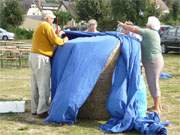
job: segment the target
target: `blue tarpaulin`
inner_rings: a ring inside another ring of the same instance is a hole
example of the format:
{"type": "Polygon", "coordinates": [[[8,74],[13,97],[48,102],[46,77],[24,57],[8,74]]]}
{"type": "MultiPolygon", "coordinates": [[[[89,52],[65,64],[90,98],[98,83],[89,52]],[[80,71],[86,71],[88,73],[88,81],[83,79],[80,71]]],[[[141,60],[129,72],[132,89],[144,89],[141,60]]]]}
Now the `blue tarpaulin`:
{"type": "Polygon", "coordinates": [[[168,73],[164,72],[161,72],[160,77],[160,79],[167,79],[172,78],[172,75],[168,73]]]}
{"type": "Polygon", "coordinates": [[[107,108],[112,118],[105,124],[100,127],[105,132],[124,132],[130,130],[135,129],[143,134],[148,133],[164,135],[167,131],[163,124],[160,123],[160,119],[157,120],[158,115],[153,115],[154,117],[145,116],[146,108],[146,97],[144,81],[140,72],[140,55],[141,57],[140,48],[140,43],[136,40],[127,36],[124,36],[114,32],[106,33],[96,33],[74,32],[67,32],[68,37],[74,40],[71,40],[62,47],[58,47],[52,61],[52,101],[51,106],[49,111],[49,115],[46,119],[45,122],[49,123],[53,122],[58,123],[62,123],[73,124],[76,120],[79,109],[86,100],[92,91],[95,84],[99,76],[103,69],[106,62],[112,51],[119,43],[121,40],[121,52],[114,72],[113,79],[113,85],[107,103],[107,108]],[[146,120],[148,119],[155,125],[149,126],[145,126],[150,123],[146,120]]]}
{"type": "Polygon", "coordinates": [[[47,116],[46,122],[50,122],[65,123],[71,124],[75,122],[79,109],[86,100],[92,91],[106,63],[108,58],[111,54],[111,53],[120,43],[118,39],[112,36],[106,36],[86,37],[82,38],[78,38],[71,40],[62,47],[58,47],[52,61],[52,101],[48,118],[47,116]]]}
{"type": "Polygon", "coordinates": [[[171,123],[168,121],[162,122],[161,123],[160,118],[158,114],[154,112],[149,112],[151,113],[148,113],[146,117],[138,118],[135,119],[134,124],[134,128],[142,134],[145,135],[165,135],[169,134],[167,132],[166,126],[167,126],[171,123]]]}

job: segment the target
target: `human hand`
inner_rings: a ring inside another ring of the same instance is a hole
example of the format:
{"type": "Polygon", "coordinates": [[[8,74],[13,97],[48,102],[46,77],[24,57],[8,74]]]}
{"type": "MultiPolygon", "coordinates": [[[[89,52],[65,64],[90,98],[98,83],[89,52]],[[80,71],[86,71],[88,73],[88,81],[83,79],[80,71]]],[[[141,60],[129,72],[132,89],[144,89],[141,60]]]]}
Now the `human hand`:
{"type": "Polygon", "coordinates": [[[123,26],[125,24],[123,22],[119,21],[117,21],[120,26],[123,26]]]}
{"type": "Polygon", "coordinates": [[[65,32],[63,31],[59,31],[58,35],[61,37],[64,33],[65,35],[65,32]]]}
{"type": "Polygon", "coordinates": [[[64,43],[68,41],[69,40],[67,36],[63,38],[64,42],[64,43]]]}
{"type": "Polygon", "coordinates": [[[134,24],[130,21],[125,21],[124,25],[125,24],[128,25],[132,25],[134,24]]]}

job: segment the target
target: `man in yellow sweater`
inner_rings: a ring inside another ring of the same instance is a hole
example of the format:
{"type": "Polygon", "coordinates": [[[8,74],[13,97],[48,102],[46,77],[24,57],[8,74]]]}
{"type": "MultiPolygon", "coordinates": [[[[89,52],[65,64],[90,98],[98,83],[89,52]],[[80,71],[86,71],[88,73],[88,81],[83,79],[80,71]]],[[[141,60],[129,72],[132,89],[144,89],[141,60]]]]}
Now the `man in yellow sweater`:
{"type": "MultiPolygon", "coordinates": [[[[32,69],[31,84],[32,95],[31,98],[31,111],[32,115],[37,115],[42,118],[46,117],[48,114],[49,103],[50,91],[50,76],[51,72],[50,57],[52,57],[55,45],[64,45],[65,42],[69,39],[66,37],[62,39],[56,35],[54,30],[52,26],[55,16],[52,11],[48,10],[46,10],[46,11],[42,13],[43,20],[34,32],[32,42],[32,46],[31,53],[29,57],[30,65],[31,71],[32,69]]],[[[59,36],[65,32],[61,31],[59,36]]]]}

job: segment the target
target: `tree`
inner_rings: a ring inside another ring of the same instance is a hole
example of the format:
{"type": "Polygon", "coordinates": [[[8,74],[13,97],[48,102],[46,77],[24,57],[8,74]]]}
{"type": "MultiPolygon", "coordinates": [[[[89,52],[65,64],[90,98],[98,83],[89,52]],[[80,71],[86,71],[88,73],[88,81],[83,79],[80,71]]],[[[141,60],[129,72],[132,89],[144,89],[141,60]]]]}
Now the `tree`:
{"type": "Polygon", "coordinates": [[[112,15],[115,20],[117,20],[124,21],[129,20],[139,25],[143,25],[147,20],[147,17],[151,15],[159,16],[159,11],[160,10],[156,9],[155,3],[151,2],[151,0],[111,0],[112,10],[112,15]]]}
{"type": "Polygon", "coordinates": [[[106,2],[105,2],[102,0],[77,0],[76,3],[77,13],[80,19],[88,21],[86,20],[88,20],[93,18],[97,20],[100,20],[98,19],[102,18],[107,15],[109,11],[108,11],[107,7],[106,2]]]}
{"type": "Polygon", "coordinates": [[[2,10],[3,4],[3,0],[0,0],[0,19],[1,17],[0,22],[0,27],[2,27],[2,20],[3,22],[2,15],[2,10]]]}
{"type": "Polygon", "coordinates": [[[165,3],[167,3],[169,10],[170,8],[170,12],[171,13],[167,14],[161,18],[161,21],[166,24],[175,25],[179,24],[180,22],[180,1],[178,0],[169,0],[165,3]]]}
{"type": "Polygon", "coordinates": [[[169,8],[172,7],[172,4],[174,0],[163,0],[169,8]]]}
{"type": "Polygon", "coordinates": [[[179,0],[175,0],[172,5],[172,16],[174,20],[177,20],[180,15],[180,1],[179,0]]]}
{"type": "Polygon", "coordinates": [[[4,1],[0,4],[2,4],[1,7],[2,5],[1,10],[1,24],[0,22],[1,27],[8,29],[10,27],[16,27],[20,25],[21,25],[21,24],[23,20],[23,12],[18,0],[7,0],[5,1],[4,1]]]}
{"type": "Polygon", "coordinates": [[[111,12],[110,5],[106,2],[108,1],[100,0],[76,0],[76,5],[77,13],[79,17],[80,21],[81,20],[89,21],[87,20],[94,18],[92,19],[96,19],[99,25],[98,28],[100,28],[100,30],[104,30],[105,26],[107,26],[106,29],[110,28],[108,27],[111,26],[113,25],[111,23],[109,26],[105,25],[102,24],[109,24],[104,22],[110,21],[112,20],[111,17],[111,12]]]}
{"type": "Polygon", "coordinates": [[[55,13],[55,14],[58,18],[58,24],[62,27],[66,24],[67,24],[68,21],[71,20],[72,17],[70,13],[68,12],[58,11],[56,12],[55,13]]]}

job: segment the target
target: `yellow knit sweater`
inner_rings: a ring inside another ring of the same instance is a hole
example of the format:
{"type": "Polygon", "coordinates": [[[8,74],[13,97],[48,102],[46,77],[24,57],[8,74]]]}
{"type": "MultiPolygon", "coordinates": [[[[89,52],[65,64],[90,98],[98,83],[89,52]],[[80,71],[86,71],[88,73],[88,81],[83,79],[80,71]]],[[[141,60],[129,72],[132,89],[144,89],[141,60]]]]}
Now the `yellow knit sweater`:
{"type": "Polygon", "coordinates": [[[31,51],[34,53],[36,53],[44,55],[51,57],[53,54],[54,49],[54,45],[62,45],[64,44],[64,40],[58,37],[55,33],[52,26],[47,22],[42,22],[37,28],[33,35],[32,43],[32,47],[31,51]]]}

